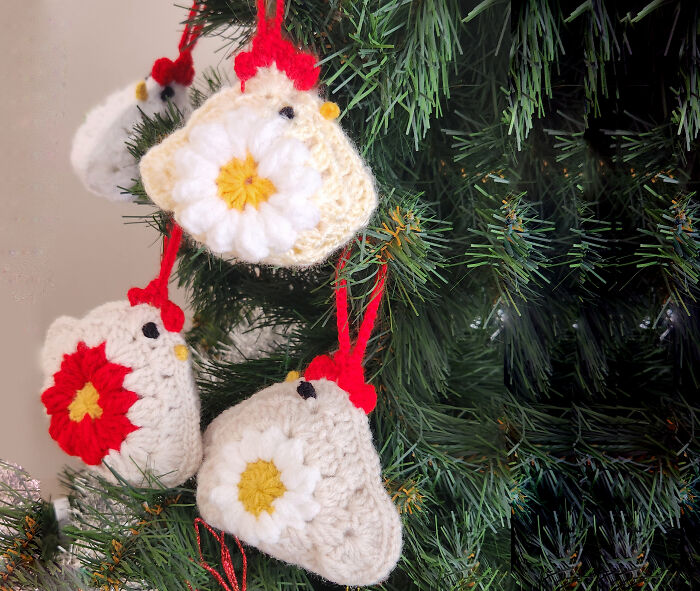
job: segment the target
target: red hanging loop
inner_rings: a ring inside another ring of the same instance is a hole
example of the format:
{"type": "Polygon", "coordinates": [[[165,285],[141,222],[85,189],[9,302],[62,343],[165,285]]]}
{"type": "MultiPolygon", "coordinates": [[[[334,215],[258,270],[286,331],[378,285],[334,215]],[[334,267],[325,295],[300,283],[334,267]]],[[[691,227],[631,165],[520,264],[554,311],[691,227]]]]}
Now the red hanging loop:
{"type": "Polygon", "coordinates": [[[282,37],[281,26],[284,14],[284,0],[277,0],[274,18],[268,21],[265,0],[257,0],[257,30],[253,38],[251,50],[237,54],[234,63],[234,69],[241,84],[241,91],[245,92],[245,83],[256,74],[259,68],[275,66],[286,75],[293,82],[296,89],[304,91],[312,88],[316,83],[320,74],[320,69],[316,64],[317,60],[315,56],[296,49],[292,43],[282,37]]]}
{"type": "MultiPolygon", "coordinates": [[[[202,519],[198,517],[194,521],[194,526],[196,533],[198,553],[199,553],[199,564],[213,576],[225,591],[246,591],[246,581],[247,561],[245,553],[241,543],[238,538],[234,536],[234,539],[241,553],[242,559],[242,579],[240,587],[234,569],[230,553],[225,541],[225,532],[218,533],[202,519]],[[208,530],[221,546],[221,555],[222,567],[228,579],[229,586],[219,572],[205,562],[201,547],[201,538],[199,525],[203,525],[208,530]]],[[[189,581],[186,583],[190,591],[194,591],[189,581]]]]}
{"type": "Polygon", "coordinates": [[[159,58],[153,64],[151,75],[156,82],[163,86],[176,82],[187,87],[192,83],[195,73],[193,63],[192,53],[202,29],[202,24],[190,25],[198,12],[206,7],[200,0],[195,0],[191,8],[178,47],[179,55],[175,62],[166,57],[159,58]]]}
{"type": "Polygon", "coordinates": [[[331,356],[327,355],[318,356],[312,360],[304,374],[305,379],[312,380],[324,378],[336,382],[340,388],[348,392],[350,400],[355,406],[364,410],[367,414],[375,408],[377,396],[374,386],[366,383],[362,363],[368,342],[375,323],[384,288],[387,271],[386,263],[379,268],[367,308],[358,333],[354,348],[352,350],[349,327],[347,292],[347,282],[344,278],[338,279],[348,260],[350,248],[348,247],[341,255],[336,268],[336,286],[335,294],[339,350],[331,356]]]}
{"type": "Polygon", "coordinates": [[[134,287],[127,292],[128,300],[132,306],[140,304],[149,304],[161,310],[161,318],[166,329],[171,332],[180,332],[184,324],[184,313],[176,304],[169,300],[168,291],[168,283],[176,258],[182,238],[182,229],[173,222],[170,228],[170,235],[163,238],[163,251],[159,275],[148,284],[145,289],[134,287]]]}

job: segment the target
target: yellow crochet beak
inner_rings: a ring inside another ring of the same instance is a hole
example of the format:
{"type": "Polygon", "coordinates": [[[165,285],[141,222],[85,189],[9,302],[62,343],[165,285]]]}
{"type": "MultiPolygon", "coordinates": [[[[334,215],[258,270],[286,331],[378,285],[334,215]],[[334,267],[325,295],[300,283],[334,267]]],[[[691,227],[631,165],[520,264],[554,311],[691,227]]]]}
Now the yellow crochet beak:
{"type": "Polygon", "coordinates": [[[144,101],[148,100],[148,93],[145,80],[140,80],[142,81],[138,82],[135,88],[135,95],[136,99],[140,101],[144,101]]]}
{"type": "Polygon", "coordinates": [[[183,361],[187,360],[189,356],[189,350],[185,345],[179,344],[174,346],[174,353],[177,359],[183,361]]]}
{"type": "Polygon", "coordinates": [[[340,112],[339,106],[333,102],[326,102],[321,105],[319,110],[320,114],[327,120],[334,120],[339,116],[340,112]]]}

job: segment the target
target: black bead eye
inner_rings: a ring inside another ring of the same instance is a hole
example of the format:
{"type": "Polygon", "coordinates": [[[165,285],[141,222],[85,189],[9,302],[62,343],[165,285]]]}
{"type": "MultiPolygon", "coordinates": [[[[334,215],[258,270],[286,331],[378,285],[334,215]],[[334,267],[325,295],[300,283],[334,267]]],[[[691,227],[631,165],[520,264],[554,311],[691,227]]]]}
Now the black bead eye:
{"type": "Polygon", "coordinates": [[[305,399],[312,398],[316,398],[316,393],[315,389],[311,383],[306,381],[302,381],[297,387],[297,391],[300,396],[305,399]]]}
{"type": "Polygon", "coordinates": [[[294,110],[291,106],[286,106],[279,110],[279,115],[290,120],[294,118],[295,115],[294,110]]]}
{"type": "Polygon", "coordinates": [[[172,87],[168,86],[167,86],[161,91],[160,96],[161,100],[164,102],[173,97],[175,93],[172,87]]]}
{"type": "Polygon", "coordinates": [[[159,337],[159,332],[156,324],[152,322],[145,323],[142,328],[142,331],[145,337],[155,339],[159,337]]]}

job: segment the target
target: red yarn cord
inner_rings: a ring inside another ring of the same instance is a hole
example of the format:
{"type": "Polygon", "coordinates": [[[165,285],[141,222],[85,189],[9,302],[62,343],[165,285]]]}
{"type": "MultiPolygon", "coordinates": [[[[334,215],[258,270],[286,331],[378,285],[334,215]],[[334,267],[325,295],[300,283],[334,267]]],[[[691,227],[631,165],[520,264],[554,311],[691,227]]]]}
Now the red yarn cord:
{"type": "Polygon", "coordinates": [[[161,265],[160,272],[158,276],[158,281],[166,291],[172,269],[174,265],[181,242],[182,236],[182,230],[179,225],[173,223],[171,224],[169,236],[164,236],[163,241],[163,252],[161,260],[161,265]]]}
{"type": "Polygon", "coordinates": [[[199,11],[205,8],[206,5],[196,0],[195,0],[190,10],[183,32],[181,39],[178,45],[178,49],[180,53],[186,52],[191,52],[195,46],[202,29],[203,25],[199,24],[191,27],[191,23],[199,11]]]}
{"type": "Polygon", "coordinates": [[[352,354],[353,359],[360,363],[364,356],[367,344],[371,335],[376,319],[384,287],[387,270],[387,265],[382,265],[379,269],[372,293],[370,302],[367,307],[362,323],[359,330],[354,350],[352,354]]]}
{"type": "MultiPolygon", "coordinates": [[[[372,292],[371,298],[362,321],[351,357],[356,363],[361,363],[363,357],[376,320],[387,273],[387,265],[382,265],[379,269],[372,292]]],[[[347,292],[347,281],[343,278],[339,278],[336,290],[336,308],[339,348],[340,352],[344,354],[350,354],[351,341],[350,343],[347,292]]],[[[337,264],[336,277],[342,272],[349,258],[350,246],[343,251],[337,264]]]]}
{"type": "MultiPolygon", "coordinates": [[[[257,0],[257,20],[258,32],[264,33],[267,27],[267,13],[266,0],[257,0]]],[[[284,14],[284,0],[276,0],[276,6],[274,22],[274,29],[280,32],[284,14]]]]}
{"type": "Polygon", "coordinates": [[[257,0],[257,23],[258,33],[264,33],[266,29],[266,15],[267,11],[266,4],[266,0],[257,0]]]}
{"type": "MultiPolygon", "coordinates": [[[[246,581],[247,561],[243,546],[235,535],[234,539],[241,553],[242,559],[242,579],[240,587],[234,570],[230,552],[225,542],[225,532],[218,533],[202,519],[198,517],[194,521],[194,526],[196,533],[197,545],[199,556],[199,564],[213,576],[225,591],[246,591],[246,581]],[[215,569],[206,563],[203,556],[201,545],[201,534],[199,529],[199,525],[203,525],[221,546],[221,555],[222,567],[228,580],[228,584],[224,579],[222,575],[215,569]]],[[[187,582],[188,588],[192,591],[191,584],[187,582]]]]}
{"type": "Polygon", "coordinates": [[[281,27],[284,15],[284,0],[276,0],[276,10],[274,23],[276,31],[281,31],[281,27]]]}

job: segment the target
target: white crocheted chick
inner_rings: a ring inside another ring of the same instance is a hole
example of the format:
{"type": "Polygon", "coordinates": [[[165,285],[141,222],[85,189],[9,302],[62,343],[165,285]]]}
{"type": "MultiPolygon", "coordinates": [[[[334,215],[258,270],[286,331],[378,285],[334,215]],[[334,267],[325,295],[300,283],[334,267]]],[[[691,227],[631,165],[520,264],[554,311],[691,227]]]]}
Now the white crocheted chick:
{"type": "Polygon", "coordinates": [[[397,510],[383,485],[379,458],[374,448],[366,414],[350,402],[348,394],[331,381],[324,379],[308,381],[294,379],[267,388],[224,412],[211,423],[204,435],[204,461],[198,475],[197,503],[202,517],[212,525],[235,535],[242,540],[277,558],[303,567],[341,585],[371,585],[386,579],[398,560],[401,550],[401,523],[397,510]]]}
{"type": "Polygon", "coordinates": [[[125,201],[133,199],[126,191],[138,178],[138,162],[128,151],[126,143],[132,135],[134,127],[141,119],[141,113],[151,117],[155,114],[166,110],[168,102],[172,102],[185,116],[191,111],[187,86],[174,82],[164,85],[160,84],[149,75],[146,79],[135,82],[112,94],[102,103],[90,111],[74,136],[70,157],[72,166],[85,188],[96,195],[115,201],[125,201]]]}
{"type": "Polygon", "coordinates": [[[169,487],[181,484],[194,474],[201,462],[200,404],[190,365],[188,349],[182,336],[165,328],[158,308],[145,303],[131,305],[128,300],[103,304],[82,318],[60,317],[49,328],[42,354],[42,365],[46,376],[42,400],[50,420],[50,434],[67,454],[77,456],[104,476],[113,480],[107,465],[136,486],[146,484],[145,471],[157,476],[162,484],[169,487]]]}
{"type": "Polygon", "coordinates": [[[217,254],[246,262],[291,266],[307,266],[321,262],[367,224],[378,202],[372,175],[335,119],[340,114],[337,104],[323,101],[314,89],[299,90],[292,79],[274,66],[259,68],[254,76],[246,81],[244,92],[238,85],[221,90],[196,111],[183,129],[178,130],[148,152],[141,160],[140,169],[146,193],[161,209],[171,212],[182,228],[217,254]]]}

